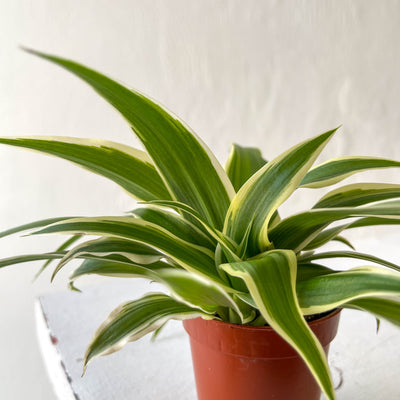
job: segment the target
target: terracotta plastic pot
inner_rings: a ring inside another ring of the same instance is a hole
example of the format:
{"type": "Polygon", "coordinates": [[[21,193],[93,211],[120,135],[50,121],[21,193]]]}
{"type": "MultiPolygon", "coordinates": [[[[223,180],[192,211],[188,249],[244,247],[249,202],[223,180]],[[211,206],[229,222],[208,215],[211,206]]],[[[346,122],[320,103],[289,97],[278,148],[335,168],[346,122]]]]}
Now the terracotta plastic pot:
{"type": "MultiPolygon", "coordinates": [[[[304,363],[294,350],[269,327],[255,327],[236,325],[213,320],[209,321],[198,318],[182,322],[190,337],[191,349],[197,389],[198,400],[319,400],[321,391],[304,363]]],[[[309,324],[311,328],[318,338],[327,355],[330,343],[336,335],[339,321],[340,309],[328,315],[309,324]]]]}

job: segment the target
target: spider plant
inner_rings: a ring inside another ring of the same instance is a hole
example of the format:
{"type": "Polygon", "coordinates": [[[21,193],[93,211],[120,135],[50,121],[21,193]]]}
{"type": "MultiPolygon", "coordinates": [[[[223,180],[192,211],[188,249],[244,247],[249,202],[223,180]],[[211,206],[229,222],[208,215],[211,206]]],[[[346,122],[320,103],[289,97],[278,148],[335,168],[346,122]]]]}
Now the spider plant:
{"type": "Polygon", "coordinates": [[[29,149],[62,158],[113,181],[138,201],[136,207],[125,216],[67,217],[37,221],[2,232],[0,236],[25,231],[35,234],[66,234],[69,238],[57,251],[41,254],[31,254],[0,260],[0,267],[35,260],[59,261],[52,277],[71,260],[82,259],[82,263],[70,275],[71,289],[80,276],[92,274],[110,276],[147,278],[164,284],[169,293],[151,293],[123,304],[115,310],[97,330],[85,354],[84,367],[96,357],[117,351],[127,343],[159,329],[170,319],[182,320],[199,317],[249,325],[269,325],[291,345],[303,359],[326,396],[333,400],[335,396],[327,361],[323,349],[303,317],[323,313],[339,308],[351,308],[366,311],[400,326],[400,266],[371,255],[357,252],[342,235],[346,230],[377,225],[400,223],[400,185],[379,183],[356,183],[334,189],[318,200],[311,209],[281,219],[277,209],[298,188],[323,188],[337,183],[351,175],[365,170],[400,166],[400,162],[374,157],[340,157],[313,167],[315,160],[335,133],[335,129],[303,141],[270,161],[265,161],[259,149],[233,145],[224,170],[213,154],[185,124],[157,103],[135,90],[129,89],[99,73],[72,61],[27,50],[68,70],[83,80],[121,113],[144,146],[145,151],[109,141],[66,137],[3,137],[0,143],[29,149]],[[339,271],[320,265],[319,261],[329,258],[354,258],[373,264],[339,271]],[[322,246],[332,240],[341,242],[350,248],[344,251],[315,252],[322,246]],[[86,234],[97,238],[85,241],[86,234]]]}

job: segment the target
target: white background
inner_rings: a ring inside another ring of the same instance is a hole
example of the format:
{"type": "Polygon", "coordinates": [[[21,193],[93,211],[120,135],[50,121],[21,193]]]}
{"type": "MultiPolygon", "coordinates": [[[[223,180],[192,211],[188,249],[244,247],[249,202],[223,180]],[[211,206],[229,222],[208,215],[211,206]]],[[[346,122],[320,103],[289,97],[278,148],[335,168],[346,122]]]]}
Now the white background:
{"type": "MultiPolygon", "coordinates": [[[[103,138],[139,146],[129,128],[107,104],[81,82],[58,68],[24,53],[17,48],[19,44],[76,59],[108,74],[152,96],[180,116],[196,131],[224,163],[231,142],[260,146],[268,159],[299,141],[342,124],[342,128],[320,160],[341,155],[371,155],[400,159],[399,129],[400,125],[400,2],[364,0],[340,1],[254,1],[177,0],[159,1],[87,0],[73,1],[51,0],[0,0],[0,136],[37,134],[103,138]]],[[[32,220],[59,215],[93,215],[118,214],[131,208],[134,202],[113,184],[62,161],[16,149],[0,146],[0,230],[32,220]]],[[[65,279],[60,278],[50,287],[48,274],[32,285],[31,280],[39,265],[27,264],[0,271],[0,398],[5,399],[53,400],[54,395],[45,375],[35,337],[32,300],[37,293],[64,288],[65,279]]],[[[52,238],[13,238],[0,240],[0,257],[33,251],[51,250],[60,242],[52,238]]],[[[400,172],[394,169],[363,174],[348,181],[375,180],[400,183],[400,172]]],[[[311,205],[317,192],[302,190],[292,202],[293,210],[311,205]]],[[[372,229],[368,234],[383,237],[396,229],[372,229]]],[[[351,235],[356,242],[362,240],[364,234],[360,231],[351,235]]]]}

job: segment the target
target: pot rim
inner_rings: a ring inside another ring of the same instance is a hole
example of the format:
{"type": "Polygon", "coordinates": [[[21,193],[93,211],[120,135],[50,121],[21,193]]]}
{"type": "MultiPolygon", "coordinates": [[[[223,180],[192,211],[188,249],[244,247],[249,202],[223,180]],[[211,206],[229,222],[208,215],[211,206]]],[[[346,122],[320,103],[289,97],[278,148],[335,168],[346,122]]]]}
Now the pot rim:
{"type": "MultiPolygon", "coordinates": [[[[270,326],[257,326],[237,324],[227,322],[215,319],[211,319],[209,320],[204,320],[210,323],[214,323],[218,325],[223,325],[231,329],[236,329],[252,331],[256,330],[259,331],[276,331],[270,326]]],[[[316,326],[325,322],[325,320],[333,317],[341,312],[343,308],[335,308],[322,317],[309,322],[306,321],[309,326],[316,326]]],[[[197,317],[200,318],[202,317],[197,317]]]]}
{"type": "MultiPolygon", "coordinates": [[[[205,320],[200,317],[198,318],[184,320],[183,325],[190,338],[191,342],[197,342],[203,346],[231,356],[256,359],[281,359],[299,357],[297,353],[289,343],[283,339],[271,326],[254,326],[233,324],[216,320],[205,320]]],[[[338,326],[341,309],[336,309],[317,320],[311,321],[308,325],[323,347],[326,348],[336,335],[338,326]]]]}

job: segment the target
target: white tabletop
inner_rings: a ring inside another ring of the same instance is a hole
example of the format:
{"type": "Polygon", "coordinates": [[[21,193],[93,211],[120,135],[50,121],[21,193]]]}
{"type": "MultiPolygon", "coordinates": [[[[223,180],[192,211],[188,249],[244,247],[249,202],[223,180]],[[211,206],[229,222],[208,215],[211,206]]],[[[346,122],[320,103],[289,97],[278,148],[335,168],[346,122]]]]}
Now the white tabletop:
{"type": "MultiPolygon", "coordinates": [[[[69,292],[54,293],[41,297],[37,305],[37,315],[39,338],[49,374],[58,397],[63,400],[75,399],[86,400],[151,400],[191,400],[196,399],[188,339],[179,322],[171,322],[156,342],[150,342],[149,337],[143,338],[136,342],[128,344],[122,351],[95,360],[88,368],[86,375],[82,379],[82,355],[95,329],[115,306],[127,300],[136,298],[148,291],[158,290],[156,286],[140,280],[122,280],[116,279],[113,283],[103,284],[86,289],[82,294],[69,292]],[[57,341],[55,346],[50,345],[49,332],[57,341]],[[47,321],[47,326],[43,318],[43,313],[47,321]]],[[[357,311],[343,310],[338,335],[331,347],[330,362],[335,383],[340,386],[337,391],[338,400],[361,400],[376,399],[395,400],[400,398],[400,386],[398,378],[400,371],[400,329],[382,321],[380,332],[377,336],[375,319],[370,315],[357,311]]]]}

